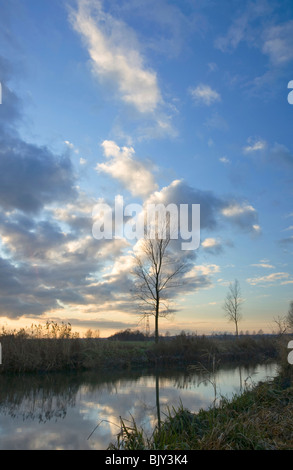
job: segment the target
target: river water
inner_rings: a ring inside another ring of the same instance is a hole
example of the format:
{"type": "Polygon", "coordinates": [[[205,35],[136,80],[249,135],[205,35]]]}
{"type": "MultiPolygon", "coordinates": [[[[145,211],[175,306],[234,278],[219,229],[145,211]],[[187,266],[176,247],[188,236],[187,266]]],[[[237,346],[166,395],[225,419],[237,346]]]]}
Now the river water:
{"type": "Polygon", "coordinates": [[[150,433],[158,421],[158,414],[163,421],[168,409],[182,405],[193,413],[202,408],[206,409],[222,396],[230,398],[245,388],[277,375],[277,364],[265,364],[246,367],[240,366],[221,367],[216,374],[184,368],[155,371],[124,371],[46,374],[19,376],[15,377],[0,375],[0,450],[100,450],[107,449],[110,442],[115,442],[120,428],[120,417],[127,421],[133,417],[137,425],[150,433]]]}

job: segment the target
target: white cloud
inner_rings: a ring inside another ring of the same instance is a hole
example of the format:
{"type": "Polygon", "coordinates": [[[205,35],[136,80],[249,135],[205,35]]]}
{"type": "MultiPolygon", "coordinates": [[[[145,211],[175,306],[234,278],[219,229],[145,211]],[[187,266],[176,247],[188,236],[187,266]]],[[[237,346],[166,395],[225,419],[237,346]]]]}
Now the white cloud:
{"type": "Polygon", "coordinates": [[[121,148],[113,141],[105,140],[102,144],[105,156],[110,159],[107,163],[98,163],[95,170],[101,171],[120,181],[124,186],[124,187],[130,191],[133,196],[138,196],[145,197],[157,189],[157,185],[151,172],[147,167],[147,165],[134,159],[135,152],[133,148],[125,146],[121,148]]]}
{"type": "Polygon", "coordinates": [[[211,237],[209,238],[204,239],[201,245],[206,252],[209,252],[213,254],[217,254],[221,252],[223,248],[222,245],[222,243],[218,240],[214,238],[211,237]]]}
{"type": "Polygon", "coordinates": [[[64,142],[69,149],[74,151],[74,153],[78,154],[79,152],[79,151],[75,146],[74,144],[67,140],[65,141],[64,142]]]}
{"type": "Polygon", "coordinates": [[[74,146],[71,142],[66,140],[66,141],[63,142],[71,149],[75,148],[74,147],[74,146]]]}
{"type": "MultiPolygon", "coordinates": [[[[253,278],[249,278],[248,277],[247,282],[252,285],[263,284],[270,284],[280,280],[287,279],[289,276],[289,274],[285,272],[281,272],[277,273],[273,273],[269,275],[260,277],[253,278]]],[[[289,281],[283,281],[283,283],[286,282],[286,283],[289,281]]]]}
{"type": "Polygon", "coordinates": [[[72,23],[76,31],[81,34],[85,42],[92,61],[93,73],[103,80],[109,80],[116,84],[122,101],[133,106],[141,113],[153,113],[162,101],[160,90],[158,84],[156,73],[145,66],[144,61],[140,52],[133,32],[122,21],[114,19],[110,14],[103,12],[100,0],[94,3],[87,0],[78,0],[78,11],[72,11],[71,17],[72,23]]]}
{"type": "Polygon", "coordinates": [[[129,254],[124,254],[117,258],[111,268],[111,272],[104,275],[103,277],[106,278],[113,279],[119,277],[123,275],[128,275],[133,270],[136,265],[135,258],[131,253],[127,253],[129,254]]]}
{"type": "Polygon", "coordinates": [[[220,101],[221,101],[221,97],[219,93],[211,88],[210,86],[203,84],[201,84],[196,87],[189,90],[192,96],[196,103],[202,103],[208,106],[209,106],[215,102],[220,101]]]}
{"type": "Polygon", "coordinates": [[[274,266],[270,264],[262,262],[258,262],[260,263],[251,264],[251,266],[256,267],[266,268],[270,269],[274,268],[274,266]]]}
{"type": "Polygon", "coordinates": [[[255,233],[256,234],[257,234],[261,233],[261,229],[260,225],[256,224],[254,224],[253,223],[252,228],[255,233]]]}
{"type": "Polygon", "coordinates": [[[230,163],[230,161],[227,157],[223,156],[225,157],[220,157],[219,160],[220,162],[226,164],[230,163]]]}
{"type": "Polygon", "coordinates": [[[206,238],[202,243],[201,245],[205,248],[213,248],[219,246],[219,241],[214,238],[206,238]]]}
{"type": "Polygon", "coordinates": [[[268,55],[270,60],[273,65],[278,66],[287,63],[293,59],[293,50],[292,46],[293,38],[293,20],[289,21],[279,25],[272,26],[264,31],[264,40],[262,50],[263,53],[268,55]]]}
{"type": "Polygon", "coordinates": [[[232,204],[226,207],[222,210],[222,214],[226,217],[228,218],[235,217],[245,214],[249,214],[250,213],[254,214],[256,211],[253,207],[253,206],[246,204],[242,205],[238,203],[232,203],[232,204]]]}
{"type": "Polygon", "coordinates": [[[195,265],[185,276],[185,278],[187,278],[199,276],[203,275],[204,276],[208,276],[212,274],[219,273],[220,271],[220,266],[219,266],[215,264],[206,264],[204,265],[195,265]]]}
{"type": "MultiPolygon", "coordinates": [[[[248,145],[243,149],[244,153],[250,153],[263,150],[265,149],[267,145],[265,141],[260,139],[253,142],[249,145],[248,145]]],[[[248,140],[251,142],[251,139],[248,140]]]]}
{"type": "Polygon", "coordinates": [[[241,203],[233,201],[222,209],[221,212],[224,217],[238,226],[242,230],[249,230],[252,234],[257,235],[261,233],[261,228],[258,222],[258,215],[256,209],[250,204],[244,203],[246,202],[241,203]]]}

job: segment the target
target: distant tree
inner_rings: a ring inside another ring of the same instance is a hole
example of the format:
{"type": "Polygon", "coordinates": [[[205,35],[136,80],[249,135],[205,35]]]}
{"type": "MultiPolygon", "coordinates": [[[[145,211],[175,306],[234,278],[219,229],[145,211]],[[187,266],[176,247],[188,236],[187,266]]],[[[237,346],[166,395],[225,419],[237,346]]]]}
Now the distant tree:
{"type": "Polygon", "coordinates": [[[108,339],[112,341],[144,341],[146,338],[144,334],[138,330],[133,331],[129,329],[125,329],[127,330],[120,331],[110,336],[108,339]]]}
{"type": "Polygon", "coordinates": [[[89,339],[90,338],[99,338],[100,336],[100,332],[101,331],[97,330],[88,329],[85,334],[85,337],[89,339]]]}
{"type": "Polygon", "coordinates": [[[241,297],[241,291],[239,281],[236,279],[233,284],[231,282],[229,288],[223,307],[225,314],[229,321],[235,323],[235,332],[237,339],[239,335],[238,329],[238,325],[242,318],[241,308],[242,306],[243,300],[241,297]]]}
{"type": "Polygon", "coordinates": [[[288,328],[288,319],[287,317],[283,315],[284,316],[279,316],[276,318],[274,318],[274,322],[276,323],[277,327],[277,335],[281,336],[285,334],[288,328]]]}
{"type": "Polygon", "coordinates": [[[93,331],[90,329],[88,329],[85,334],[85,337],[88,338],[88,339],[93,337],[93,331]]]}
{"type": "Polygon", "coordinates": [[[291,301],[290,304],[289,309],[287,314],[287,318],[288,326],[291,332],[292,331],[293,333],[293,301],[291,301]]]}

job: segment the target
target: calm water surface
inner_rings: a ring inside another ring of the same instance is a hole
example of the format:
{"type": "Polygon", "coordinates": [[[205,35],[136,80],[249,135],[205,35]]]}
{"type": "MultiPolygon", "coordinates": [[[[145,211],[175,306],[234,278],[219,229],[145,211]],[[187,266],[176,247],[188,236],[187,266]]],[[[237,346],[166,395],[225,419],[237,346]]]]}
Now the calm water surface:
{"type": "Polygon", "coordinates": [[[229,397],[240,392],[243,386],[248,386],[276,375],[277,369],[276,364],[238,367],[221,368],[215,376],[206,376],[201,373],[181,368],[181,370],[172,369],[156,372],[141,371],[129,372],[93,373],[33,375],[22,377],[5,377],[0,375],[0,450],[53,450],[57,449],[96,450],[106,449],[110,442],[115,442],[119,427],[119,416],[128,421],[133,416],[137,424],[150,432],[157,423],[158,415],[158,403],[162,421],[168,407],[182,405],[195,413],[201,408],[207,409],[217,397],[224,396],[229,397]]]}

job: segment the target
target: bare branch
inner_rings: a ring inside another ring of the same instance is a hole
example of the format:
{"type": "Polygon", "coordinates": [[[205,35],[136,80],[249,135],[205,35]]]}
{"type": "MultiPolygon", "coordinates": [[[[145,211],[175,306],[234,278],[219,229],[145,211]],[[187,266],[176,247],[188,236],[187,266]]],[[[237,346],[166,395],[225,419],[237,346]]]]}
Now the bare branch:
{"type": "Polygon", "coordinates": [[[243,301],[241,297],[241,291],[239,281],[236,279],[233,284],[230,284],[228,293],[225,300],[223,307],[225,311],[226,317],[229,319],[227,320],[235,323],[236,333],[237,338],[238,336],[238,322],[242,319],[241,308],[243,301]]]}
{"type": "Polygon", "coordinates": [[[135,288],[136,286],[136,298],[149,309],[147,315],[151,314],[155,316],[155,329],[156,341],[158,341],[158,321],[159,317],[168,316],[169,310],[167,303],[168,295],[163,293],[167,288],[179,286],[177,279],[183,271],[185,264],[179,263],[175,260],[170,260],[168,256],[168,248],[170,241],[170,234],[166,234],[166,238],[162,238],[161,234],[166,232],[162,229],[160,233],[157,232],[155,238],[144,238],[141,248],[141,255],[136,255],[136,259],[137,265],[133,272],[133,274],[136,279],[135,288]]]}

